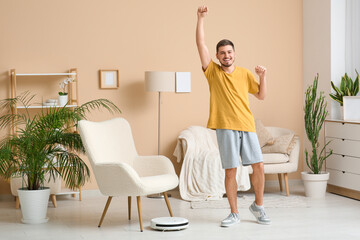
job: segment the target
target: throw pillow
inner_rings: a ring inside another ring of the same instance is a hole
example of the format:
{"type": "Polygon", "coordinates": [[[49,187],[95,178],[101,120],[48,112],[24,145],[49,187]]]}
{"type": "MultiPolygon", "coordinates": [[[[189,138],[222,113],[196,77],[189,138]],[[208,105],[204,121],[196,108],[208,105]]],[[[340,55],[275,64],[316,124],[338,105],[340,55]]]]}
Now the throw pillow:
{"type": "Polygon", "coordinates": [[[257,119],[256,121],[255,119],[255,124],[257,136],[258,136],[259,142],[261,148],[265,146],[266,145],[271,145],[274,143],[274,139],[270,133],[265,127],[261,121],[257,119]]]}
{"type": "Polygon", "coordinates": [[[290,133],[292,134],[283,135],[276,138],[273,145],[267,145],[262,148],[262,153],[277,153],[290,154],[295,145],[296,142],[295,135],[294,133],[290,133]]]}

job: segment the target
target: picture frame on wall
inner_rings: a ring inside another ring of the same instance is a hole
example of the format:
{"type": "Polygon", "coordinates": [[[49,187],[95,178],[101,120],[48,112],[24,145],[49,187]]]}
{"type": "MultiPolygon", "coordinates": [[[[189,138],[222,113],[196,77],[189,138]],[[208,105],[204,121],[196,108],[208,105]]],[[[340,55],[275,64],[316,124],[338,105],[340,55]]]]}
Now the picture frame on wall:
{"type": "Polygon", "coordinates": [[[103,89],[117,89],[119,86],[119,70],[99,70],[100,80],[100,88],[103,89]]]}

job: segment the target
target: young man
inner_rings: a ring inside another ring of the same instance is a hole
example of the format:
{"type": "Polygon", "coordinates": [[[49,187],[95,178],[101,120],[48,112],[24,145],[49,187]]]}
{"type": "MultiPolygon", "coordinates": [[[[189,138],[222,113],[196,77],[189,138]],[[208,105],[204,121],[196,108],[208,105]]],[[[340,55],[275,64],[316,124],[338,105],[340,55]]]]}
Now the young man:
{"type": "Polygon", "coordinates": [[[255,71],[259,78],[261,83],[258,83],[252,73],[248,70],[244,68],[234,66],[235,56],[234,44],[228,40],[221,40],[216,47],[217,52],[215,57],[219,60],[220,65],[213,62],[210,56],[209,50],[205,44],[204,29],[204,19],[209,11],[206,5],[198,8],[197,14],[198,18],[196,32],[196,42],[203,70],[208,81],[210,92],[210,114],[207,127],[216,130],[217,137],[222,164],[222,166],[225,170],[225,188],[231,210],[230,215],[221,222],[221,227],[228,227],[240,222],[237,206],[237,190],[236,175],[237,167],[240,166],[240,155],[242,165],[247,166],[251,165],[253,170],[251,180],[255,193],[255,201],[249,208],[255,217],[258,223],[265,224],[270,224],[270,220],[266,215],[263,205],[263,196],[265,180],[263,163],[261,150],[256,133],[254,119],[249,107],[248,93],[253,94],[257,99],[264,100],[266,93],[266,69],[262,66],[256,66],[255,71]]]}

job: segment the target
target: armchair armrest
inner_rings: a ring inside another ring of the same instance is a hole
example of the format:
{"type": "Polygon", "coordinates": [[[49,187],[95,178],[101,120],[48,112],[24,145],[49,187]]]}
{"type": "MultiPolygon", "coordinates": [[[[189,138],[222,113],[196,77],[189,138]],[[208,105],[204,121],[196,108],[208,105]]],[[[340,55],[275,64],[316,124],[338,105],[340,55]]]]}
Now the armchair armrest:
{"type": "Polygon", "coordinates": [[[293,172],[297,171],[298,167],[299,158],[300,148],[300,138],[297,136],[295,136],[296,142],[295,146],[291,152],[289,156],[289,164],[291,164],[291,166],[289,170],[287,171],[292,172],[293,172]]]}
{"type": "Polygon", "coordinates": [[[176,174],[174,168],[173,164],[171,162],[167,157],[159,155],[155,155],[151,156],[137,156],[134,161],[134,168],[141,177],[154,176],[154,175],[171,174],[176,174]]]}
{"type": "Polygon", "coordinates": [[[94,171],[97,183],[102,194],[108,196],[118,196],[123,195],[123,192],[126,192],[128,196],[133,192],[135,195],[141,187],[141,180],[139,176],[135,170],[128,164],[124,163],[104,163],[100,164],[96,164],[94,167],[94,171]]]}

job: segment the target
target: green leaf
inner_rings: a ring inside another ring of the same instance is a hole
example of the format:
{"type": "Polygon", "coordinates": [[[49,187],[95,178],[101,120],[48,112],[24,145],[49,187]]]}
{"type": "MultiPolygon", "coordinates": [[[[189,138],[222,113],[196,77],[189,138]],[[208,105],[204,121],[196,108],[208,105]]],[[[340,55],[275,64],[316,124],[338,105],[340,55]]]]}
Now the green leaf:
{"type": "Polygon", "coordinates": [[[342,91],[336,87],[332,81],[331,80],[331,85],[334,90],[335,90],[338,95],[344,95],[342,91]]]}
{"type": "Polygon", "coordinates": [[[346,76],[348,75],[344,74],[346,75],[342,77],[340,84],[340,89],[342,93],[343,96],[346,90],[346,76]]]}
{"type": "Polygon", "coordinates": [[[341,105],[342,107],[343,102],[341,98],[342,97],[337,95],[331,94],[329,94],[330,97],[337,102],[339,102],[341,105]]]}

